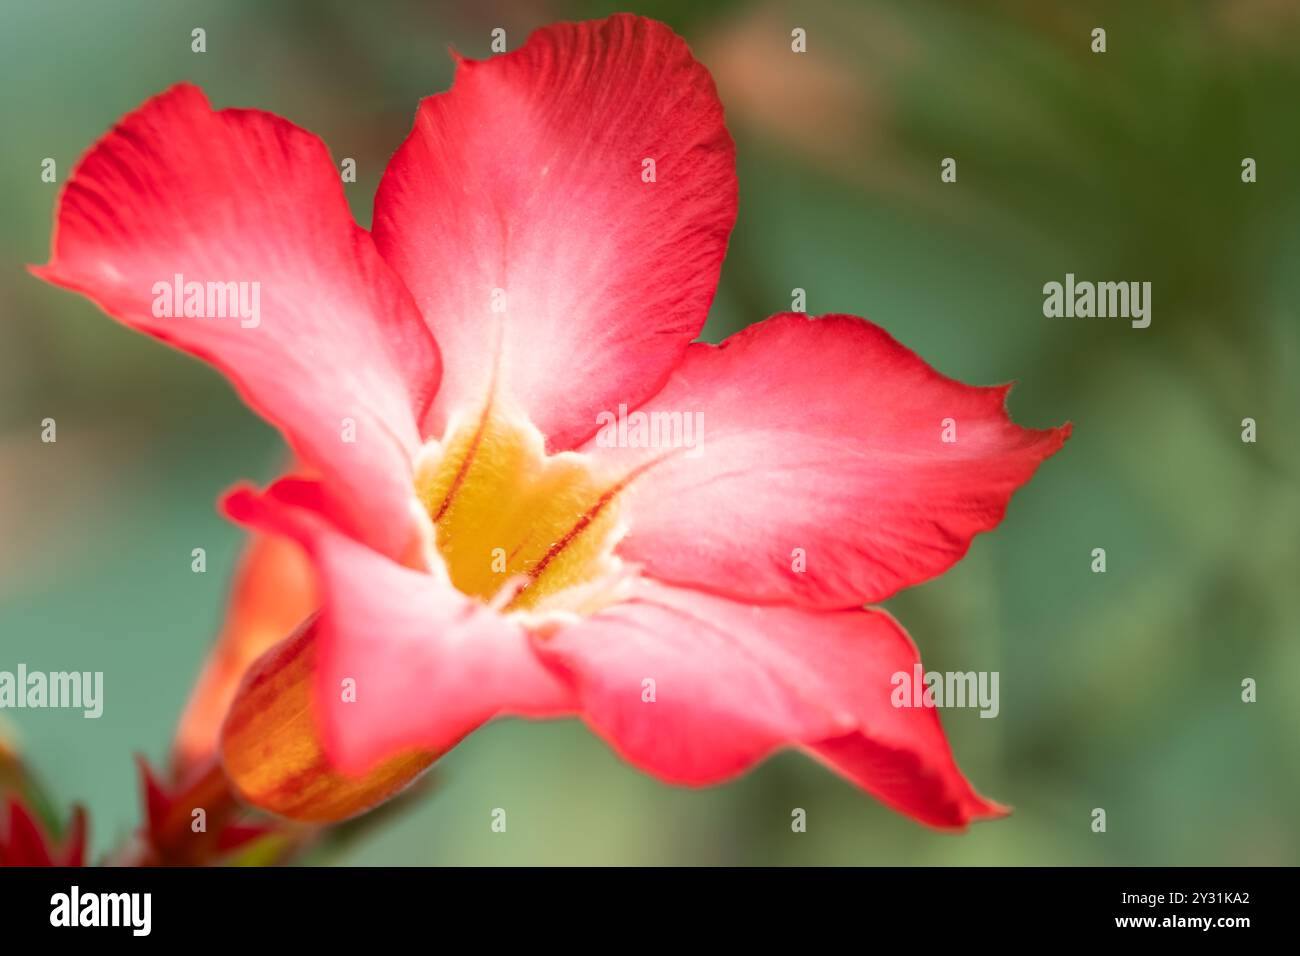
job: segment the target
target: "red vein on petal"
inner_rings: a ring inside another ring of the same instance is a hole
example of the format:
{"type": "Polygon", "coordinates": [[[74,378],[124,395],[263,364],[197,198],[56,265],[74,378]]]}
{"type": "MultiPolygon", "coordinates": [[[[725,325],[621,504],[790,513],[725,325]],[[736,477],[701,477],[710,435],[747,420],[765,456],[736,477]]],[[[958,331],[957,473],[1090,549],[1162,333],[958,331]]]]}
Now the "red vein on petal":
{"type": "Polygon", "coordinates": [[[582,514],[568,531],[557,541],[528,573],[529,582],[519,589],[507,608],[513,607],[530,586],[542,576],[548,566],[570,545],[583,533],[616,496],[624,490],[637,478],[652,467],[674,454],[676,449],[643,463],[632,470],[602,493],[595,503],[582,514]]]}
{"type": "Polygon", "coordinates": [[[491,413],[495,392],[494,387],[489,394],[488,400],[480,416],[469,446],[444,499],[432,519],[435,525],[441,520],[450,507],[465,481],[483,441],[491,413]]]}

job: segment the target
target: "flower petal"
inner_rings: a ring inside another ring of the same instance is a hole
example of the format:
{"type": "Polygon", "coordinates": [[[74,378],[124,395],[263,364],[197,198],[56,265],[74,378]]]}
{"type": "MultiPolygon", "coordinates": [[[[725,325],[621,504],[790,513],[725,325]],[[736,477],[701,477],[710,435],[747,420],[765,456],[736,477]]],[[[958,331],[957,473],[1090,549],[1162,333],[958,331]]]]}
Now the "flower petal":
{"type": "Polygon", "coordinates": [[[33,272],[48,281],[85,294],[122,322],[213,363],[229,377],[247,401],[281,429],[302,458],[324,474],[339,516],[352,532],[391,553],[400,553],[408,536],[409,460],[420,439],[417,423],[438,384],[438,352],[409,294],[351,217],[337,170],[319,138],[271,114],[248,110],[212,110],[200,89],[182,84],[146,102],[100,141],[78,165],[60,200],[51,262],[33,272]],[[198,311],[225,317],[185,315],[190,296],[168,303],[179,275],[181,284],[199,283],[198,311]]]}
{"type": "Polygon", "coordinates": [[[255,660],[293,632],[318,607],[312,569],[302,548],[294,541],[283,536],[258,534],[251,539],[236,571],[227,617],[214,648],[208,657],[180,721],[173,746],[173,758],[178,776],[209,758],[216,751],[220,729],[244,673],[255,660]]]}
{"type": "Polygon", "coordinates": [[[313,617],[251,665],[244,677],[222,727],[220,745],[222,767],[231,786],[245,802],[271,813],[302,822],[333,823],[355,816],[396,795],[429,767],[438,753],[414,751],[398,754],[357,777],[343,775],[327,755],[313,705],[313,685],[318,663],[319,617],[313,617]]]}
{"type": "Polygon", "coordinates": [[[875,325],[853,316],[784,314],[750,327],[717,346],[694,344],[662,390],[639,410],[649,416],[673,416],[698,425],[691,449],[608,447],[618,436],[599,434],[582,449],[637,474],[620,501],[630,529],[618,552],[660,579],[709,589],[741,599],[825,608],[862,606],[941,573],[964,555],[974,535],[997,526],[1014,491],[1065,441],[1071,428],[1028,430],[1013,424],[1004,408],[1008,386],[976,389],[943,376],[875,325]]]}
{"type": "Polygon", "coordinates": [[[919,655],[908,636],[888,614],[874,610],[819,612],[787,607],[752,607],[701,592],[641,581],[637,596],[578,624],[535,639],[540,653],[571,674],[584,718],[622,756],[640,768],[671,782],[697,785],[717,783],[739,773],[781,746],[803,745],[885,803],[929,825],[960,828],[972,820],[999,814],[1003,809],[977,795],[956,766],[934,709],[892,706],[891,694],[896,673],[912,674],[919,655]]]}
{"type": "Polygon", "coordinates": [[[477,410],[492,387],[521,405],[554,450],[570,448],[595,431],[597,412],[652,395],[699,331],[713,296],[737,202],[734,151],[712,80],[681,39],[662,24],[627,14],[601,21],[557,24],[537,31],[516,51],[479,62],[459,59],[453,89],[422,101],[412,134],[394,155],[377,193],[373,231],[378,248],[408,283],[441,348],[447,370],[426,431],[440,434],[450,411],[465,405],[477,410]],[[645,182],[646,160],[654,160],[654,182],[645,182]]]}
{"type": "MultiPolygon", "coordinates": [[[[895,810],[940,829],[963,829],[969,822],[999,818],[1010,813],[1011,808],[982,797],[967,784],[953,786],[953,773],[959,773],[949,757],[950,767],[932,767],[914,751],[881,743],[870,734],[858,733],[822,742],[809,748],[812,755],[895,810]]],[[[927,726],[919,719],[913,729],[918,733],[934,738],[934,746],[948,748],[936,715],[927,726]]],[[[913,709],[913,713],[935,714],[935,710],[913,709]]]]}
{"type": "Polygon", "coordinates": [[[573,712],[569,686],[538,659],[519,624],[454,589],[444,575],[411,570],[343,535],[319,516],[286,504],[274,486],[265,497],[243,488],[232,493],[225,504],[232,517],[266,529],[295,534],[313,555],[322,602],[313,703],[330,762],[347,775],[361,775],[388,758],[415,750],[444,752],[482,723],[499,715],[550,716],[573,712]]]}

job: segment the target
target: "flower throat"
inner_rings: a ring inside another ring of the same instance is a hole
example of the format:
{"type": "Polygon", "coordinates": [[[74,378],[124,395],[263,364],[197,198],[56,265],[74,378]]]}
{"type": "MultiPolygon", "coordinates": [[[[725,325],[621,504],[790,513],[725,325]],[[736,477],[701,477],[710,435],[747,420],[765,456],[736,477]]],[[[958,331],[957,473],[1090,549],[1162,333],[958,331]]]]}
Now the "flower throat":
{"type": "Polygon", "coordinates": [[[417,470],[416,489],[436,528],[436,543],[454,585],[462,592],[513,610],[533,608],[562,591],[594,582],[614,572],[616,561],[610,556],[616,523],[615,497],[626,483],[598,476],[584,455],[568,452],[546,456],[541,434],[530,424],[499,415],[490,407],[475,421],[450,425],[440,452],[417,470]]]}

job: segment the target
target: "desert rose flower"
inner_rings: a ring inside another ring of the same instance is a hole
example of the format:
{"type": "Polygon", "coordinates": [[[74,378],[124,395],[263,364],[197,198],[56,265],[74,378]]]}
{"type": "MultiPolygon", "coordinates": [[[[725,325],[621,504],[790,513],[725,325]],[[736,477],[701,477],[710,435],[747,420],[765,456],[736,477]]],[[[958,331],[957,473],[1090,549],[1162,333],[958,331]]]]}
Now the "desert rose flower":
{"type": "Polygon", "coordinates": [[[629,762],[667,781],[701,786],[729,779],[781,747],[799,747],[895,809],[933,826],[955,828],[1005,811],[977,794],[956,766],[934,709],[891,706],[891,676],[918,662],[915,645],[891,615],[865,606],[944,571],[1003,516],[1011,496],[1066,439],[1069,429],[1024,430],[1007,417],[1004,388],[971,388],[941,375],[879,328],[855,316],[776,315],[715,346],[695,343],[714,293],[738,201],[733,146],[710,75],[668,27],[635,16],[539,29],[521,49],[480,62],[459,59],[453,89],[427,99],[380,183],[370,233],[352,220],[337,170],[321,140],[271,113],[211,109],[199,89],[179,85],[131,113],[83,159],[61,197],[51,261],[36,273],[91,298],[119,320],[216,364],[255,409],[281,430],[306,471],[259,491],[241,486],[225,499],[226,512],[252,529],[297,540],[311,558],[321,610],[251,668],[225,722],[221,756],[238,792],[255,804],[295,819],[338,820],[383,800],[483,722],[502,715],[579,716],[629,762]]]}

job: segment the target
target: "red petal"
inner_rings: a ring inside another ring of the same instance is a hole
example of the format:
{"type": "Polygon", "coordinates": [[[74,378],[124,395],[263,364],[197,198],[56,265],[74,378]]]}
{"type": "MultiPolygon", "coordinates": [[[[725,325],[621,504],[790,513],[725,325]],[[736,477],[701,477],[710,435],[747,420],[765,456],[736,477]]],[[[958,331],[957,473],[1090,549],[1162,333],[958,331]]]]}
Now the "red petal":
{"type": "Polygon", "coordinates": [[[420,439],[416,423],[437,385],[438,354],[409,294],[350,215],[338,173],[320,139],[271,114],[248,110],[212,111],[200,89],[182,84],[147,102],[102,139],[79,164],[61,197],[50,264],[34,272],[48,281],[84,293],[117,319],[213,363],[229,376],[246,400],[280,428],[303,458],[326,476],[340,517],[352,532],[390,553],[400,553],[409,538],[410,456],[420,439]],[[259,294],[258,318],[158,317],[153,306],[178,273],[185,283],[244,283],[250,306],[254,282],[259,294]],[[355,443],[345,441],[345,418],[355,422],[355,443]]]}
{"type": "MultiPolygon", "coordinates": [[[[916,752],[905,747],[894,747],[874,739],[869,734],[857,733],[816,744],[809,749],[814,756],[894,809],[937,828],[946,829],[963,829],[969,822],[998,818],[1011,812],[1009,808],[981,796],[968,786],[952,786],[952,774],[957,773],[954,763],[949,771],[943,768],[936,771],[916,752]]],[[[935,715],[930,728],[918,727],[919,731],[942,739],[942,730],[935,715]]],[[[913,714],[935,714],[934,710],[914,709],[913,714]]]]}
{"type": "Polygon", "coordinates": [[[446,372],[428,429],[439,434],[451,411],[480,408],[494,379],[504,400],[517,401],[556,450],[571,447],[595,431],[598,412],[643,400],[659,386],[704,323],[737,208],[734,150],[711,77],[669,27],[643,18],[620,14],[604,21],[559,24],[538,30],[516,51],[480,62],[459,60],[454,87],[422,102],[413,132],[392,159],[375,200],[374,236],[381,251],[409,285],[445,356],[446,372]],[[493,312],[493,289],[505,290],[505,313],[493,312]],[[642,182],[645,159],[655,160],[655,183],[642,182]]]}
{"type": "Polygon", "coordinates": [[[642,581],[638,598],[536,641],[540,653],[571,673],[586,722],[624,757],[646,771],[675,783],[708,784],[728,779],[784,745],[807,745],[860,786],[891,806],[929,825],[956,828],[1001,810],[977,795],[957,768],[934,709],[893,707],[890,697],[896,673],[911,675],[919,657],[910,639],[890,616],[880,611],[815,612],[785,607],[754,607],[702,593],[642,581]],[[653,702],[649,702],[647,680],[653,680],[653,702]]]}
{"type": "Polygon", "coordinates": [[[235,520],[297,536],[314,558],[323,603],[314,702],[331,764],[349,775],[362,775],[390,757],[413,750],[443,752],[485,721],[499,715],[549,716],[573,711],[568,686],[539,661],[520,625],[455,590],[446,578],[407,568],[339,533],[319,515],[277,496],[277,485],[264,497],[244,488],[234,491],[225,506],[235,520]],[[354,699],[343,699],[344,680],[355,689],[354,699]]]}
{"type": "Polygon", "coordinates": [[[662,459],[633,481],[621,501],[630,530],[618,552],[660,579],[702,587],[742,599],[826,608],[862,606],[941,573],[964,555],[974,535],[998,525],[1012,495],[1069,436],[1070,427],[1034,431],[1014,425],[1004,407],[1008,387],[973,388],[941,375],[879,328],[857,317],[785,314],[746,329],[718,346],[694,345],[662,391],[640,410],[650,415],[675,414],[703,422],[696,450],[605,448],[599,435],[582,449],[629,470],[651,459],[662,459]],[[954,421],[956,442],[943,441],[945,418],[954,421]]]}

